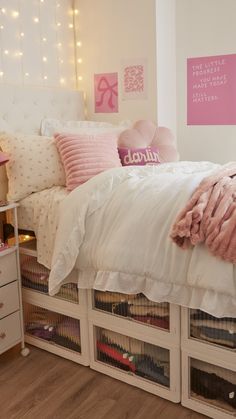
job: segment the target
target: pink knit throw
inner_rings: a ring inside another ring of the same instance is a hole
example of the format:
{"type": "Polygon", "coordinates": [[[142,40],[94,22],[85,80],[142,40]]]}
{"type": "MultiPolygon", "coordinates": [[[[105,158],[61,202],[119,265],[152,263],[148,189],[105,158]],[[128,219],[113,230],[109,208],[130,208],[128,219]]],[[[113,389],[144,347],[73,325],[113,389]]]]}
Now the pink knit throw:
{"type": "Polygon", "coordinates": [[[206,245],[213,254],[229,262],[236,263],[236,162],[232,162],[223,166],[208,177],[202,180],[202,181],[186,205],[177,217],[172,228],[171,237],[176,244],[182,248],[186,248],[199,243],[205,243],[206,245]]]}

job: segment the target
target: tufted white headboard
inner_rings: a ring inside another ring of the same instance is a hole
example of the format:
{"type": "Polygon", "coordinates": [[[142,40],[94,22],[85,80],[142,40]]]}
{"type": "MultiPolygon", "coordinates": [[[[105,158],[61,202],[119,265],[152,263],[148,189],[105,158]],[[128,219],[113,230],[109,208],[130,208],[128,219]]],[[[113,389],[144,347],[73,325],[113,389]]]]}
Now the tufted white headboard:
{"type": "MultiPolygon", "coordinates": [[[[84,105],[82,92],[63,89],[48,89],[22,86],[0,85],[0,131],[18,132],[26,134],[39,134],[41,121],[44,117],[55,118],[63,120],[84,120],[84,105]]],[[[0,171],[0,199],[4,198],[7,186],[6,181],[5,171],[1,166],[0,171]]]]}

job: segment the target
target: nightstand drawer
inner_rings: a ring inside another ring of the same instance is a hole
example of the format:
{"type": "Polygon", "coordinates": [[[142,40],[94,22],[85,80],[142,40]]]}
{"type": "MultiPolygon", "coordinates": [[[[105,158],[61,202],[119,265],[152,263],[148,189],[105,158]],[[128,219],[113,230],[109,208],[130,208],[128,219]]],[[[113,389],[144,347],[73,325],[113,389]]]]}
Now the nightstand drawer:
{"type": "Polygon", "coordinates": [[[12,253],[4,255],[5,256],[0,256],[0,287],[17,279],[17,267],[16,252],[12,252],[12,253]]]}
{"type": "Polygon", "coordinates": [[[20,312],[16,312],[8,316],[1,320],[0,321],[0,353],[15,343],[19,342],[21,338],[20,312]]]}
{"type": "Polygon", "coordinates": [[[11,283],[0,288],[0,319],[18,310],[19,308],[19,297],[18,288],[18,284],[16,281],[11,283]]]}

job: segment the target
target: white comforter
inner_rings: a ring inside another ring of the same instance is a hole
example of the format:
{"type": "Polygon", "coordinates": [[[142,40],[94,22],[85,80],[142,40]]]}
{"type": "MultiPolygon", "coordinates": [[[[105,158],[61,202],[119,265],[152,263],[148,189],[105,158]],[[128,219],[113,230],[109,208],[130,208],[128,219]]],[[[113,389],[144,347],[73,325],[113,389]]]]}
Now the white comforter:
{"type": "Polygon", "coordinates": [[[79,288],[93,288],[128,293],[143,293],[150,299],[156,301],[166,301],[194,308],[200,308],[216,316],[236,316],[236,266],[213,257],[203,244],[188,250],[179,249],[169,238],[170,229],[176,216],[201,180],[218,166],[208,162],[195,163],[191,162],[180,162],[155,166],[118,168],[107,171],[95,177],[69,194],[61,203],[49,284],[50,294],[54,295],[75,266],[78,273],[77,279],[79,288]]]}

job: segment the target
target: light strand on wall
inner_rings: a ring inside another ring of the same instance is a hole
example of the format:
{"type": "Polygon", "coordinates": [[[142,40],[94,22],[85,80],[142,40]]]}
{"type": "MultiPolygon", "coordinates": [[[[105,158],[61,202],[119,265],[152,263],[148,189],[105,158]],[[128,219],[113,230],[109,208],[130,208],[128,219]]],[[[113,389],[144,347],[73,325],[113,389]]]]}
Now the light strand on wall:
{"type": "Polygon", "coordinates": [[[74,12],[75,8],[75,0],[73,0],[72,12],[73,14],[74,32],[74,54],[75,62],[74,60],[75,77],[76,88],[78,89],[78,75],[77,60],[78,58],[77,53],[76,42],[77,38],[76,33],[77,28],[75,16],[76,16],[74,12]]]}
{"type": "Polygon", "coordinates": [[[78,39],[79,26],[78,22],[79,10],[76,6],[76,0],[74,0],[73,9],[74,32],[74,36],[75,54],[75,62],[76,80],[76,84],[77,88],[80,88],[80,83],[82,82],[83,78],[81,74],[81,65],[83,61],[80,50],[82,46],[82,42],[78,39]]]}
{"type": "Polygon", "coordinates": [[[0,65],[0,80],[1,82],[4,76],[4,72],[5,68],[4,67],[3,50],[3,41],[2,32],[4,28],[3,19],[4,16],[6,11],[5,10],[4,8],[0,8],[0,15],[1,19],[0,24],[0,42],[1,46],[0,51],[0,60],[1,58],[0,65]]]}
{"type": "MultiPolygon", "coordinates": [[[[60,7],[60,3],[57,2],[55,9],[55,19],[56,37],[56,41],[57,45],[61,44],[60,35],[59,29],[61,25],[59,21],[58,20],[58,10],[60,7]]],[[[58,50],[57,59],[57,63],[58,81],[60,80],[61,70],[63,62],[64,62],[62,58],[62,54],[61,50],[58,50]]]]}
{"type": "MultiPolygon", "coordinates": [[[[17,60],[17,66],[19,62],[20,64],[21,72],[23,75],[23,56],[22,45],[20,41],[20,50],[19,50],[15,52],[15,56],[17,60]]],[[[18,19],[18,25],[20,24],[20,19],[17,18],[19,18],[20,14],[20,1],[18,0],[18,10],[13,10],[11,13],[11,17],[14,19],[18,19]]]]}
{"type": "MultiPolygon", "coordinates": [[[[5,74],[5,67],[9,66],[12,64],[5,59],[14,59],[21,65],[22,79],[24,83],[26,78],[30,77],[30,73],[29,69],[25,68],[24,61],[25,63],[24,56],[24,46],[27,39],[27,26],[25,30],[22,25],[22,17],[21,0],[18,0],[16,9],[12,10],[7,7],[0,7],[0,80],[2,80],[5,74]],[[4,30],[7,23],[5,16],[7,16],[8,21],[12,19],[17,22],[16,29],[19,49],[15,50],[9,48],[7,41],[7,38],[3,37],[4,30]]],[[[73,19],[65,22],[60,15],[60,19],[56,17],[56,26],[55,28],[58,41],[56,45],[57,52],[58,72],[58,83],[62,85],[67,84],[63,63],[65,66],[63,53],[65,52],[63,42],[59,37],[62,29],[67,28],[75,33],[75,17],[79,15],[79,10],[73,6],[73,7],[69,12],[70,17],[73,19]]],[[[42,33],[42,12],[41,8],[46,6],[45,0],[38,0],[38,14],[32,12],[32,22],[39,26],[40,34],[40,51],[42,70],[42,80],[46,81],[48,77],[47,71],[49,58],[46,53],[44,45],[47,44],[47,38],[46,34],[42,33]]],[[[82,63],[82,59],[79,55],[73,62],[76,68],[82,63]]],[[[76,37],[75,42],[76,50],[82,46],[81,41],[76,42],[76,37]]],[[[55,5],[55,10],[60,10],[61,6],[59,0],[55,5]]],[[[82,79],[81,73],[76,78],[76,82],[82,79]]]]}
{"type": "Polygon", "coordinates": [[[47,72],[48,66],[48,58],[45,53],[45,49],[44,47],[47,40],[43,33],[42,32],[42,16],[41,7],[44,7],[44,1],[39,0],[38,8],[39,24],[39,32],[40,42],[41,60],[41,64],[42,72],[41,76],[44,83],[46,84],[48,80],[48,70],[47,72]]]}
{"type": "MultiPolygon", "coordinates": [[[[23,44],[24,34],[22,26],[22,21],[23,20],[19,19],[19,37],[20,49],[22,53],[21,58],[21,65],[22,77],[24,84],[25,82],[25,77],[29,78],[29,74],[27,70],[26,72],[24,68],[23,55],[23,49],[24,51],[23,44]]],[[[18,8],[20,16],[22,15],[21,3],[20,0],[18,0],[18,8]]]]}
{"type": "MultiPolygon", "coordinates": [[[[59,68],[59,82],[61,86],[63,86],[67,84],[67,80],[64,74],[64,70],[62,70],[65,64],[63,56],[63,49],[61,48],[59,49],[58,50],[59,68]]],[[[60,20],[58,20],[58,13],[60,13],[60,7],[61,7],[60,3],[57,3],[56,15],[57,29],[57,38],[58,42],[57,43],[58,45],[61,44],[60,40],[62,39],[61,34],[60,36],[62,29],[62,25],[60,20]]]]}
{"type": "Polygon", "coordinates": [[[73,31],[73,45],[70,45],[71,48],[73,48],[73,57],[70,61],[70,63],[73,67],[74,71],[74,74],[72,78],[72,81],[75,87],[77,87],[77,82],[76,65],[75,46],[75,29],[74,10],[74,2],[72,2],[72,4],[69,10],[68,14],[70,18],[69,25],[68,23],[68,28],[73,31]]]}
{"type": "Polygon", "coordinates": [[[0,31],[0,42],[1,46],[0,53],[0,80],[1,82],[4,76],[4,71],[3,58],[2,43],[2,35],[0,31]]]}

